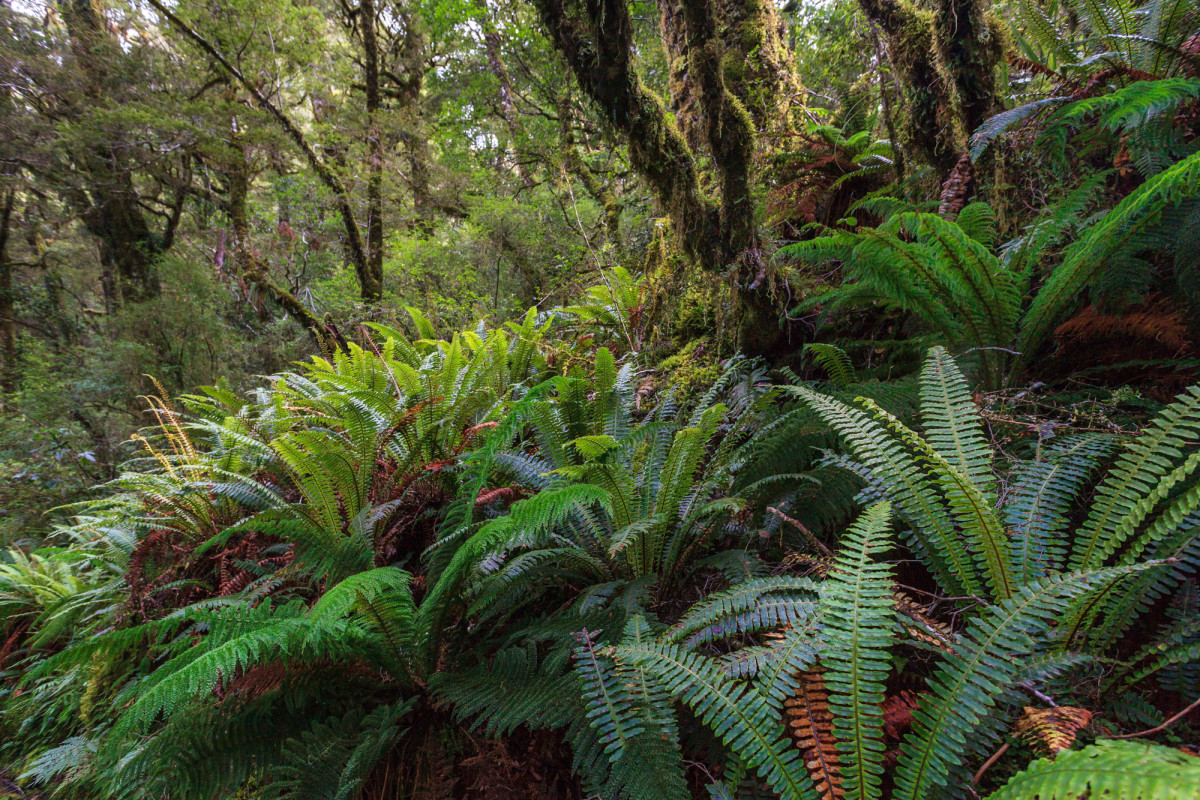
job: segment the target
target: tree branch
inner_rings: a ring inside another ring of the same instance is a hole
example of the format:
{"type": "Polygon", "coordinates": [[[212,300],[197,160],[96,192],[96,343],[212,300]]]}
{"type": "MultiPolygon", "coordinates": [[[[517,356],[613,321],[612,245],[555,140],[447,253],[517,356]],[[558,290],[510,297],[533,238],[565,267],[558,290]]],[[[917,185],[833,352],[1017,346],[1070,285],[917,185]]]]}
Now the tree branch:
{"type": "Polygon", "coordinates": [[[277,105],[273,103],[234,65],[212,44],[162,4],[161,0],[147,0],[150,4],[185,36],[214,60],[240,83],[247,90],[258,106],[273,117],[302,152],[322,182],[334,193],[345,227],[352,259],[360,277],[366,273],[368,262],[366,250],[351,204],[348,191],[340,179],[318,155],[298,126],[277,105]]]}

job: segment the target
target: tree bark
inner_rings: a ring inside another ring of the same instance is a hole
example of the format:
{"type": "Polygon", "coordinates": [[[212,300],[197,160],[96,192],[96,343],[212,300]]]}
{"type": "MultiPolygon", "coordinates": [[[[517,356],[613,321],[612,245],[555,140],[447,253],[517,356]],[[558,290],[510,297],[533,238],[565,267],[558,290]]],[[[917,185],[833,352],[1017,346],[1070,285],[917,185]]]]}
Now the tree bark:
{"type": "Polygon", "coordinates": [[[7,249],[11,217],[15,199],[15,187],[9,186],[5,188],[3,205],[0,211],[0,344],[4,357],[3,369],[0,373],[0,386],[6,395],[15,392],[17,384],[16,343],[16,335],[12,269],[8,256],[7,249]]]}
{"type": "Polygon", "coordinates": [[[238,143],[238,133],[235,119],[231,135],[237,156],[228,173],[229,185],[228,209],[233,234],[233,251],[245,283],[258,287],[298,320],[316,339],[323,347],[329,343],[324,323],[289,291],[271,279],[267,265],[254,250],[247,212],[247,200],[250,182],[250,158],[244,147],[238,143]]]}
{"type": "Polygon", "coordinates": [[[585,94],[598,104],[610,123],[627,139],[632,166],[647,180],[670,216],[685,253],[707,269],[718,270],[726,265],[721,256],[718,209],[704,197],[693,153],[660,99],[648,90],[637,75],[632,62],[633,26],[624,0],[534,0],[546,30],[575,75],[585,94]]]}
{"type": "Polygon", "coordinates": [[[511,78],[507,65],[503,57],[501,36],[494,23],[486,0],[475,0],[477,7],[480,11],[479,22],[482,28],[485,51],[489,66],[498,83],[500,115],[506,126],[513,143],[514,152],[517,157],[514,170],[524,186],[531,187],[533,182],[525,165],[521,160],[518,146],[522,137],[523,129],[515,107],[511,78]]]}
{"type": "Polygon", "coordinates": [[[719,215],[721,251],[715,256],[726,265],[733,265],[747,258],[756,262],[760,257],[757,230],[751,187],[755,140],[754,122],[748,110],[726,85],[724,63],[727,50],[719,32],[715,0],[684,0],[684,14],[689,41],[688,55],[690,74],[695,81],[708,144],[719,179],[721,201],[719,215]]]}
{"type": "Polygon", "coordinates": [[[937,0],[932,11],[918,6],[910,0],[858,0],[865,15],[884,33],[896,75],[904,116],[898,132],[906,151],[938,169],[942,177],[951,173],[966,148],[970,134],[998,108],[1000,94],[994,73],[1003,56],[1003,42],[999,24],[988,16],[986,0],[937,0]]]}
{"type": "MultiPolygon", "coordinates": [[[[87,230],[100,241],[100,256],[105,270],[114,275],[118,299],[137,302],[157,296],[161,288],[155,264],[165,249],[163,239],[152,232],[140,207],[130,168],[121,154],[126,149],[117,142],[99,140],[95,146],[84,149],[82,160],[88,181],[86,191],[75,194],[75,203],[81,207],[81,216],[87,230]]],[[[101,8],[97,0],[67,0],[60,4],[71,41],[71,50],[82,75],[84,96],[93,104],[103,106],[109,80],[109,60],[120,52],[107,29],[101,8]]]]}
{"type": "Polygon", "coordinates": [[[379,122],[380,100],[379,55],[376,31],[376,12],[374,0],[360,0],[359,19],[364,55],[366,106],[368,121],[368,145],[367,236],[366,268],[359,278],[363,299],[375,301],[382,299],[383,271],[383,202],[382,195],[384,148],[379,122]]]}

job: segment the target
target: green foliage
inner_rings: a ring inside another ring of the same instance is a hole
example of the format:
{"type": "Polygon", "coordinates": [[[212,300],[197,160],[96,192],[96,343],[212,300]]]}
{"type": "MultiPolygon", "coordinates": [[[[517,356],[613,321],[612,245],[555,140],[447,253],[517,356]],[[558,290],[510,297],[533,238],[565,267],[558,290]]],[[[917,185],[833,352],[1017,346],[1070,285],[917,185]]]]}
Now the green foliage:
{"type": "Polygon", "coordinates": [[[1016,775],[1002,788],[989,796],[990,800],[1019,800],[1023,798],[1039,798],[1043,800],[1065,800],[1082,796],[1097,797],[1111,796],[1139,800],[1183,800],[1200,796],[1200,760],[1171,748],[1140,742],[1102,741],[1081,751],[1064,753],[1052,761],[1044,759],[1038,760],[1027,770],[1016,775]]]}
{"type": "MultiPolygon", "coordinates": [[[[667,401],[639,414],[632,359],[621,365],[606,348],[596,351],[593,373],[545,379],[538,344],[548,331],[531,314],[509,330],[409,341],[380,326],[383,343],[344,351],[282,376],[248,402],[219,386],[185,399],[187,412],[156,403],[159,426],[146,432],[145,471],[127,474],[68,531],[74,546],[11,556],[0,572],[7,635],[20,641],[22,693],[0,698],[4,724],[30,756],[26,780],[57,782],[65,771],[82,796],[132,796],[166,787],[165,764],[177,764],[176,795],[211,798],[254,787],[272,797],[354,796],[403,743],[403,715],[428,702],[451,711],[454,722],[501,738],[525,730],[563,732],[580,785],[600,796],[687,797],[696,723],[707,728],[727,792],[762,783],[784,798],[820,795],[799,751],[786,739],[781,712],[813,669],[823,674],[842,793],[877,798],[890,780],[904,797],[952,796],[1013,710],[1012,690],[1083,663],[1075,651],[1110,654],[1156,596],[1175,594],[1181,610],[1106,681],[1113,693],[1128,693],[1196,668],[1196,632],[1187,612],[1195,564],[1196,389],[1183,394],[1125,448],[1083,511],[1082,502],[1116,437],[1090,434],[1050,439],[1031,460],[1010,464],[994,455],[962,372],[942,348],[930,352],[916,384],[921,433],[870,399],[855,406],[809,388],[761,386],[751,363],[738,362],[688,410],[667,401]],[[839,537],[834,561],[807,578],[767,567],[784,542],[813,548],[812,533],[755,535],[764,504],[785,486],[830,479],[847,468],[876,503],[839,537]],[[889,776],[882,704],[907,646],[936,654],[909,731],[889,776]],[[939,593],[971,599],[954,631],[896,600],[890,517],[894,510],[907,558],[923,564],[939,593]],[[778,448],[832,443],[823,421],[853,454],[799,462],[807,480],[775,481],[778,448]],[[393,544],[401,525],[425,535],[403,548],[393,544]],[[777,406],[790,392],[802,405],[777,406]]],[[[850,374],[836,392],[865,387],[850,374]]],[[[417,329],[435,336],[431,323],[416,313],[417,329]]],[[[986,215],[969,224],[986,238],[986,215]]]]}
{"type": "Polygon", "coordinates": [[[616,798],[960,798],[1001,788],[995,797],[1192,796],[1192,757],[1099,734],[1182,742],[1195,732],[1183,709],[1200,677],[1200,388],[1183,389],[1195,343],[1188,315],[1200,181],[1194,0],[1017,1],[1005,36],[981,5],[708,3],[618,4],[479,2],[182,5],[9,3],[0,21],[0,413],[0,781],[8,792],[79,800],[528,795],[616,798]],[[1069,363],[1076,342],[1061,324],[1085,301],[1107,316],[1145,299],[1147,308],[1114,320],[1172,350],[1155,385],[1126,380],[1129,365],[1069,363]],[[1076,746],[1030,766],[1025,746],[1005,748],[973,789],[972,778],[1028,703],[1102,715],[1076,746]],[[947,127],[917,118],[943,81],[947,127]],[[912,161],[941,147],[938,163],[970,153],[948,177],[912,161]],[[1110,376],[1124,384],[1108,398],[1090,380],[1110,376]],[[963,121],[995,114],[968,138],[963,121]]]}
{"type": "Polygon", "coordinates": [[[936,215],[905,212],[893,216],[876,228],[862,227],[853,232],[832,231],[829,235],[782,248],[778,256],[818,263],[833,257],[845,263],[858,291],[837,304],[844,304],[851,298],[857,303],[868,297],[915,313],[952,346],[978,350],[982,380],[993,385],[1004,381],[1006,361],[1002,349],[1008,347],[1016,334],[1026,277],[1009,269],[968,231],[988,239],[987,233],[970,214],[967,229],[936,215]]]}
{"type": "Polygon", "coordinates": [[[840,750],[845,758],[843,777],[846,796],[853,799],[881,797],[883,742],[881,705],[885,696],[884,682],[889,671],[888,651],[893,633],[891,570],[887,564],[874,563],[889,547],[890,506],[885,502],[872,507],[849,530],[843,539],[843,549],[823,586],[822,601],[827,617],[824,665],[829,667],[823,678],[833,694],[831,700],[840,750]]]}

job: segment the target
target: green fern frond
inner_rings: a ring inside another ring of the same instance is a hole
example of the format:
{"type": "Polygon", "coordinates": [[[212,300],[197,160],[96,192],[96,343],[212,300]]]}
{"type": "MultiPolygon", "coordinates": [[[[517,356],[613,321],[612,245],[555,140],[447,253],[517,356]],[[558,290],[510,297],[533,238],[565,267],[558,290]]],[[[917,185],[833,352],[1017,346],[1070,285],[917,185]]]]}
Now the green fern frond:
{"type": "Polygon", "coordinates": [[[969,144],[969,152],[972,161],[978,161],[990,145],[1011,128],[1049,107],[1060,105],[1066,101],[1066,97],[1050,97],[1027,103],[999,113],[986,120],[971,136],[969,144]]]}
{"type": "Polygon", "coordinates": [[[928,682],[931,692],[915,711],[912,731],[901,741],[901,755],[896,774],[897,799],[926,800],[950,795],[971,776],[962,756],[969,745],[977,751],[1000,733],[984,723],[993,717],[1000,695],[1018,678],[1025,663],[1040,650],[1048,647],[1052,626],[1058,623],[1075,597],[1102,590],[1140,570],[1133,568],[1120,568],[1086,573],[1059,575],[1018,587],[1013,596],[988,610],[965,629],[952,653],[945,654],[945,662],[928,682]]]}
{"type": "Polygon", "coordinates": [[[1016,348],[1020,354],[1013,362],[1009,375],[1018,376],[1031,362],[1054,327],[1069,308],[1078,292],[1090,283],[1111,257],[1132,237],[1139,235],[1155,223],[1158,215],[1172,205],[1200,194],[1200,152],[1186,158],[1147,180],[1127,196],[1066,251],[1062,263],[1055,269],[1032,302],[1021,322],[1016,348]]]}
{"type": "Polygon", "coordinates": [[[838,747],[845,759],[841,772],[847,797],[853,800],[881,797],[883,740],[881,704],[885,695],[884,683],[890,670],[888,651],[894,634],[893,592],[890,566],[876,561],[890,546],[890,505],[886,502],[870,507],[845,534],[838,556],[821,590],[826,617],[826,645],[822,662],[828,669],[823,676],[831,693],[830,704],[834,710],[838,747]]]}
{"type": "Polygon", "coordinates": [[[381,706],[368,713],[354,709],[341,717],[318,723],[284,746],[282,762],[269,772],[266,796],[280,800],[351,800],[358,795],[371,770],[402,733],[398,723],[414,707],[414,701],[410,700],[390,705],[381,706]]]}
{"type": "Polygon", "coordinates": [[[1012,547],[1015,576],[1018,582],[1032,581],[1061,568],[1066,556],[1067,532],[1075,505],[1100,464],[1112,454],[1118,442],[1115,436],[1104,434],[1085,434],[1071,437],[1046,448],[1046,458],[1018,463],[1011,479],[1011,487],[1003,509],[1005,525],[1013,532],[1012,547]]]}
{"type": "Polygon", "coordinates": [[[1197,800],[1200,796],[1200,759],[1171,748],[1149,743],[1103,740],[1081,750],[1060,753],[1054,760],[1040,759],[1024,771],[1013,777],[999,790],[989,796],[989,800],[1073,800],[1082,797],[1111,797],[1126,800],[1197,800]]]}
{"type": "Polygon", "coordinates": [[[1077,535],[1070,559],[1072,569],[1093,568],[1100,565],[1128,539],[1175,483],[1193,473],[1197,466],[1194,456],[1179,466],[1173,466],[1173,460],[1184,452],[1186,441],[1200,435],[1200,385],[1183,392],[1127,447],[1098,489],[1087,519],[1077,535]]]}
{"type": "Polygon", "coordinates": [[[620,662],[627,661],[645,666],[673,697],[688,706],[705,725],[750,768],[755,770],[770,787],[786,800],[816,800],[816,791],[797,752],[783,735],[783,728],[771,706],[756,692],[727,678],[716,663],[684,651],[672,644],[626,644],[615,648],[614,657],[620,662]]]}
{"type": "Polygon", "coordinates": [[[713,594],[691,607],[682,619],[664,634],[664,641],[679,643],[690,649],[698,644],[745,633],[786,625],[799,625],[816,610],[815,597],[816,587],[810,579],[790,576],[776,576],[747,581],[713,594]]]}
{"type": "Polygon", "coordinates": [[[944,348],[935,346],[928,355],[921,370],[921,413],[925,437],[930,446],[971,481],[987,497],[993,496],[995,491],[991,449],[984,435],[983,425],[964,377],[944,348]]]}
{"type": "Polygon", "coordinates": [[[786,391],[795,394],[843,438],[849,448],[886,490],[888,498],[908,521],[920,543],[929,567],[939,578],[944,586],[957,593],[982,594],[984,587],[969,549],[962,540],[952,521],[947,507],[933,482],[905,447],[879,422],[864,412],[833,399],[801,387],[787,387],[786,391]]]}
{"type": "Polygon", "coordinates": [[[819,343],[810,343],[804,346],[805,351],[811,353],[815,362],[825,371],[834,385],[844,387],[858,382],[853,366],[844,350],[834,345],[819,343]]]}

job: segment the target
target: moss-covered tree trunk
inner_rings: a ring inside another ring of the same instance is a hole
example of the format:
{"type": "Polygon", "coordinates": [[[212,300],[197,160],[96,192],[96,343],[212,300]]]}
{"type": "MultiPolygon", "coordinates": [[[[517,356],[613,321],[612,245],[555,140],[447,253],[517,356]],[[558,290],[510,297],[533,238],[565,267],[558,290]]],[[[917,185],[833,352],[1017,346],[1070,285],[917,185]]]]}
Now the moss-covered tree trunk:
{"type": "Polygon", "coordinates": [[[624,0],[534,0],[543,23],[557,49],[563,55],[586,95],[597,103],[608,120],[627,140],[633,167],[648,181],[671,219],[685,253],[707,269],[721,269],[725,264],[721,257],[719,218],[716,206],[704,197],[694,154],[659,97],[644,85],[632,64],[633,26],[624,0]]]}
{"type": "Polygon", "coordinates": [[[379,50],[376,32],[376,10],[374,0],[360,0],[358,12],[363,54],[368,146],[367,223],[367,240],[365,268],[359,276],[362,299],[372,302],[382,300],[383,282],[383,197],[384,143],[379,121],[381,103],[379,61],[379,50]]]}
{"type": "Polygon", "coordinates": [[[708,147],[718,179],[721,202],[718,209],[719,234],[712,243],[719,249],[710,258],[729,267],[761,260],[751,182],[754,163],[755,131],[754,121],[747,109],[726,84],[726,48],[718,26],[715,0],[684,0],[683,7],[689,42],[688,51],[689,74],[694,82],[708,147]]]}
{"type": "MultiPolygon", "coordinates": [[[[15,200],[15,188],[11,186],[5,187],[3,200],[0,204],[0,349],[3,353],[3,364],[0,370],[0,386],[7,395],[15,391],[18,377],[16,361],[16,334],[12,271],[12,266],[8,258],[8,243],[11,218],[15,200]]],[[[4,403],[0,399],[0,407],[4,403]]]]}
{"type": "Polygon", "coordinates": [[[938,0],[928,9],[908,0],[858,0],[865,14],[883,33],[896,74],[902,109],[898,131],[903,149],[916,160],[933,166],[943,178],[955,168],[972,132],[999,108],[1000,97],[996,71],[1005,51],[1001,23],[990,15],[987,0],[938,0]]]}
{"type": "Polygon", "coordinates": [[[240,131],[235,118],[231,127],[231,163],[227,173],[229,185],[228,210],[232,229],[233,251],[245,284],[256,287],[279,304],[283,309],[294,316],[323,346],[328,341],[324,324],[294,295],[271,278],[267,265],[254,249],[247,208],[251,174],[251,163],[249,151],[240,142],[240,131]]]}
{"type": "Polygon", "coordinates": [[[621,204],[615,193],[606,182],[601,179],[584,160],[579,152],[574,131],[574,117],[569,99],[564,97],[559,100],[557,111],[559,120],[560,144],[564,171],[569,175],[573,175],[580,180],[592,198],[602,206],[604,214],[605,236],[608,243],[619,250],[621,246],[620,226],[621,204]]]}
{"type": "Polygon", "coordinates": [[[585,91],[628,142],[631,163],[656,192],[671,221],[684,253],[705,269],[732,277],[739,303],[739,327],[743,348],[757,351],[769,348],[780,330],[772,303],[772,286],[759,238],[755,190],[760,123],[764,126],[794,99],[785,86],[798,87],[778,33],[778,15],[773,6],[726,3],[725,13],[736,7],[739,15],[726,25],[718,0],[671,0],[661,22],[667,53],[677,52],[671,64],[675,109],[690,108],[689,115],[669,114],[662,100],[642,84],[633,60],[633,27],[624,0],[535,0],[547,32],[585,91]],[[712,173],[701,173],[702,156],[709,156],[712,173]],[[738,95],[739,91],[752,101],[753,109],[738,95]],[[764,67],[749,63],[761,58],[764,67]]]}

